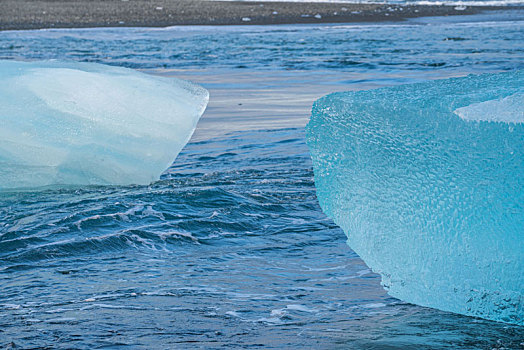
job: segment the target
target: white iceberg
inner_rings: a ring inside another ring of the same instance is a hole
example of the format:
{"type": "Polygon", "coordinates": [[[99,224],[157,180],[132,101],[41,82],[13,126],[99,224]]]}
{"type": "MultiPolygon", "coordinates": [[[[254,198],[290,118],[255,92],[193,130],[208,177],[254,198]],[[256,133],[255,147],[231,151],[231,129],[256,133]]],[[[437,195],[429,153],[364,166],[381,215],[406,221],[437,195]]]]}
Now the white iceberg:
{"type": "Polygon", "coordinates": [[[90,63],[80,63],[53,61],[33,62],[3,61],[0,66],[0,189],[29,188],[56,185],[148,184],[156,180],[171,164],[192,135],[199,119],[206,107],[209,96],[205,89],[186,81],[149,75],[129,69],[90,63]]]}

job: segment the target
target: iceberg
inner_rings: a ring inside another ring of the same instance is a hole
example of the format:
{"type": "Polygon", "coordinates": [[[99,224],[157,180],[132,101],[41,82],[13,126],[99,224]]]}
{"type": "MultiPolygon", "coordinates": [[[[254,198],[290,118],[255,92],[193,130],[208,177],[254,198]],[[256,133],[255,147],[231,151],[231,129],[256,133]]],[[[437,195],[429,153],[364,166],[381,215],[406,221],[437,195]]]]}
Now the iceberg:
{"type": "Polygon", "coordinates": [[[190,138],[208,102],[208,92],[203,88],[183,80],[153,76],[125,68],[89,63],[63,62],[58,61],[24,62],[0,60],[0,190],[58,185],[109,185],[147,184],[159,179],[161,173],[169,167],[190,138]]]}
{"type": "Polygon", "coordinates": [[[448,79],[365,91],[335,93],[324,97],[315,102],[307,129],[307,142],[312,156],[317,196],[323,211],[345,231],[350,246],[373,270],[381,275],[382,284],[390,295],[407,302],[461,314],[515,324],[523,325],[524,256],[524,75],[522,71],[448,79]]]}

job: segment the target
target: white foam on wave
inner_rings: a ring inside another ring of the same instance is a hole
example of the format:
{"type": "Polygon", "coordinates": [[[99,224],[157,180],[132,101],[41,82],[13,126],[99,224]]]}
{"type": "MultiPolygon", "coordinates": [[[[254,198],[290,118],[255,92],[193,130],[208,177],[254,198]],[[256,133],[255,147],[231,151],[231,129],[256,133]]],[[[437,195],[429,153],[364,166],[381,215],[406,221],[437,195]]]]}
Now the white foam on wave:
{"type": "MultiPolygon", "coordinates": [[[[420,1],[406,1],[405,4],[414,5],[454,6],[505,6],[520,5],[524,4],[524,2],[520,0],[475,0],[453,1],[434,1],[422,0],[420,1]]],[[[460,10],[459,8],[455,10],[460,10]]]]}
{"type": "Polygon", "coordinates": [[[501,99],[487,101],[478,103],[474,103],[470,105],[456,109],[454,113],[464,120],[469,121],[478,121],[501,122],[514,124],[523,123],[524,121],[524,93],[517,93],[501,99]]]}

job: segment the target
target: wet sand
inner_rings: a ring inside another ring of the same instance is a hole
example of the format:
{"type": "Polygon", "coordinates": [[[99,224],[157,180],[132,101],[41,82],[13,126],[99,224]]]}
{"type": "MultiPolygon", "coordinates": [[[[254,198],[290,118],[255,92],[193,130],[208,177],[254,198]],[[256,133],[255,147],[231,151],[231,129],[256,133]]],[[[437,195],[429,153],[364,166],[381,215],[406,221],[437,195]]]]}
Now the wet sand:
{"type": "Polygon", "coordinates": [[[191,0],[27,0],[0,0],[0,30],[87,27],[160,27],[176,25],[215,25],[320,23],[372,22],[380,21],[399,20],[416,17],[474,14],[486,10],[498,9],[493,7],[435,6],[417,6],[370,4],[324,3],[268,2],[224,2],[191,0]]]}

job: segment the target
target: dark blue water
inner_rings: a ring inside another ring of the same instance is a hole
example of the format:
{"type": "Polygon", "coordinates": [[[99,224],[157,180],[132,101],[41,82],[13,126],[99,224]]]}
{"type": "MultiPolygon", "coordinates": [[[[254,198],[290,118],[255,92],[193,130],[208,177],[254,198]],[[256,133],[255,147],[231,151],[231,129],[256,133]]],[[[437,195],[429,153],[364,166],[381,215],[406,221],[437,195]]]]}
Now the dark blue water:
{"type": "Polygon", "coordinates": [[[465,70],[478,72],[515,69],[522,66],[524,51],[522,37],[524,10],[517,10],[499,15],[470,17],[472,22],[464,23],[456,16],[447,23],[441,20],[421,24],[414,22],[384,25],[306,25],[284,26],[176,27],[165,29],[116,28],[112,29],[13,31],[0,33],[0,59],[30,60],[55,58],[104,63],[139,69],[228,69],[273,71],[278,70],[334,70],[342,72],[395,72],[445,70],[461,73],[465,70]]]}
{"type": "MultiPolygon", "coordinates": [[[[0,347],[84,349],[99,348],[161,349],[182,348],[318,348],[395,349],[521,349],[524,340],[522,327],[487,321],[407,304],[388,296],[380,285],[380,280],[345,243],[345,234],[324,216],[318,205],[303,127],[259,127],[237,132],[236,120],[227,120],[228,111],[211,108],[201,122],[202,131],[212,124],[223,136],[200,133],[199,138],[189,143],[161,180],[148,186],[71,188],[19,193],[0,192],[0,347]],[[223,123],[210,124],[206,120],[217,118],[223,123]]],[[[288,68],[312,73],[317,81],[303,90],[323,90],[322,71],[341,77],[336,81],[353,89],[361,85],[348,77],[362,76],[367,83],[385,84],[380,78],[387,75],[390,84],[472,72],[509,70],[523,67],[522,22],[495,21],[471,24],[441,23],[359,27],[335,26],[276,26],[264,28],[175,28],[168,30],[115,29],[70,31],[0,32],[0,57],[13,59],[64,58],[128,66],[158,72],[156,68],[185,69],[179,75],[194,74],[204,85],[224,69],[239,75],[256,73],[289,76],[288,68]]],[[[276,88],[253,81],[228,88],[230,100],[247,89],[271,90],[276,88]]],[[[282,93],[282,100],[292,100],[300,89],[282,93]]],[[[244,110],[247,120],[265,113],[244,110]]],[[[275,109],[272,121],[283,115],[275,109]]],[[[309,106],[313,101],[305,99],[299,102],[309,106]]]]}

